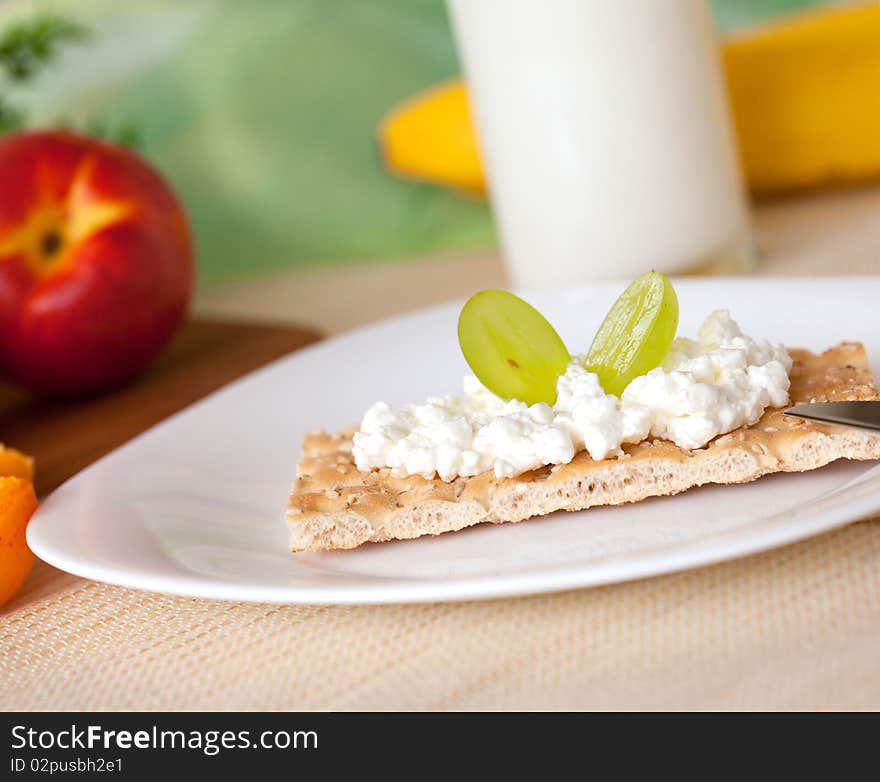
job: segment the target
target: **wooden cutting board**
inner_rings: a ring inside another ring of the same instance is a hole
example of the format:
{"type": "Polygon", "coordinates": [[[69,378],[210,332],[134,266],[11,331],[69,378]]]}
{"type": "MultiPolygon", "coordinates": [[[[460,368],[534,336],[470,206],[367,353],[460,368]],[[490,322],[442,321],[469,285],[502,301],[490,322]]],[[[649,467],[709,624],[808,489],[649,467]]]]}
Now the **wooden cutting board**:
{"type": "Polygon", "coordinates": [[[163,419],[227,383],[267,363],[319,339],[318,333],[306,329],[197,320],[185,325],[162,355],[144,375],[124,388],[93,399],[66,402],[35,399],[8,385],[0,383],[0,442],[17,448],[36,457],[36,491],[41,497],[103,455],[163,419]]]}

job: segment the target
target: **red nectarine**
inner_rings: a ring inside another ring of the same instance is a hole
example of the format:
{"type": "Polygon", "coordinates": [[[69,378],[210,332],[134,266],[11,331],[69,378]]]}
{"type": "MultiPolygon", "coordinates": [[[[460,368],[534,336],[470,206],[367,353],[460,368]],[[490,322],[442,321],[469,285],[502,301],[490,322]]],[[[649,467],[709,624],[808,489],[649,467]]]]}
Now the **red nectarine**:
{"type": "Polygon", "coordinates": [[[84,394],[108,388],[128,380],[147,365],[166,344],[186,311],[192,287],[192,247],[184,210],[160,176],[140,158],[123,148],[66,132],[36,132],[11,135],[0,140],[0,375],[42,393],[57,395],[84,394]]]}

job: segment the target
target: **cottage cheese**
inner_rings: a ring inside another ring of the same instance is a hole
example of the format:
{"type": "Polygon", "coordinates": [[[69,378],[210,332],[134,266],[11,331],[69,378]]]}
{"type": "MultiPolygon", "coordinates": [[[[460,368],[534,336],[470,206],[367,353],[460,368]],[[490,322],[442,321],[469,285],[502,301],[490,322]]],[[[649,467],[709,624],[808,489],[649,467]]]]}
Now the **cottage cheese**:
{"type": "Polygon", "coordinates": [[[623,403],[641,405],[650,409],[652,418],[651,435],[670,440],[685,449],[701,448],[718,435],[757,421],[768,406],[779,407],[788,404],[789,376],[792,361],[781,344],[746,336],[726,311],[715,311],[704,321],[696,341],[683,338],[676,339],[662,366],[634,379],[622,394],[623,403]]]}
{"type": "Polygon", "coordinates": [[[557,402],[552,406],[542,403],[530,406],[517,400],[505,401],[491,393],[472,375],[464,379],[464,394],[435,397],[397,409],[379,401],[368,410],[354,439],[353,455],[359,471],[388,466],[395,476],[419,475],[447,480],[492,470],[497,477],[510,477],[541,466],[569,462],[578,451],[586,450],[595,461],[622,454],[621,445],[640,442],[650,436],[667,439],[686,449],[701,448],[717,435],[755,422],[767,406],[784,406],[788,401],[790,358],[781,345],[745,336],[726,311],[715,311],[704,321],[697,340],[676,339],[663,365],[632,381],[620,398],[604,393],[595,374],[585,370],[582,356],[575,356],[557,382],[557,402]]]}

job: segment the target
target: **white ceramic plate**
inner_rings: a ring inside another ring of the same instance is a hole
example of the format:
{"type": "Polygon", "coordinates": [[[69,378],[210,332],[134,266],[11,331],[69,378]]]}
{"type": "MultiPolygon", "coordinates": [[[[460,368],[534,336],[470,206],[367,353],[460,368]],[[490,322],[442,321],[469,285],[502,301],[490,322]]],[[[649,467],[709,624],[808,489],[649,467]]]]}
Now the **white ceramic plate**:
{"type": "MultiPolygon", "coordinates": [[[[178,414],[91,466],[58,489],[40,508],[28,529],[28,542],[37,555],[57,567],[82,576],[136,588],[201,597],[285,603],[373,603],[472,599],[560,590],[638,578],[711,563],[775,547],[846,524],[880,510],[880,466],[842,462],[808,474],[770,476],[749,485],[700,488],[675,497],[654,499],[633,505],[554,515],[515,525],[485,525],[440,537],[365,546],[350,552],[289,554],[283,511],[303,432],[318,425],[333,430],[357,421],[367,405],[379,398],[397,404],[457,389],[465,369],[457,344],[455,327],[459,303],[380,323],[300,351],[239,381],[178,414]]],[[[880,279],[827,279],[815,280],[686,280],[676,283],[680,301],[680,334],[694,334],[701,319],[713,308],[728,307],[748,332],[819,350],[842,339],[862,339],[873,359],[880,359],[880,333],[875,325],[880,279]]],[[[526,295],[556,326],[572,350],[584,350],[621,285],[604,285],[566,293],[526,295]]]]}

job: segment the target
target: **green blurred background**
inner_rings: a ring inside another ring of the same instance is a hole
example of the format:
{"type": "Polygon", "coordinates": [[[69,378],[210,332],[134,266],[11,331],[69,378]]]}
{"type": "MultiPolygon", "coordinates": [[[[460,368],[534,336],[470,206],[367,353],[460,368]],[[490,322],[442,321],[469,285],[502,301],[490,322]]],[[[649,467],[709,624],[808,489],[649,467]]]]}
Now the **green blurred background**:
{"type": "MultiPolygon", "coordinates": [[[[81,21],[92,33],[87,41],[68,44],[56,62],[25,88],[7,84],[7,92],[36,125],[54,125],[60,120],[77,125],[133,126],[139,134],[141,151],[165,173],[184,201],[194,227],[202,282],[241,277],[291,265],[371,262],[495,244],[493,228],[486,203],[427,184],[400,181],[383,173],[374,143],[376,123],[390,107],[417,91],[456,74],[458,67],[443,0],[124,0],[37,0],[0,6],[0,24],[46,8],[81,21]]],[[[720,29],[726,32],[810,5],[818,0],[714,0],[712,6],[720,29]]]]}

